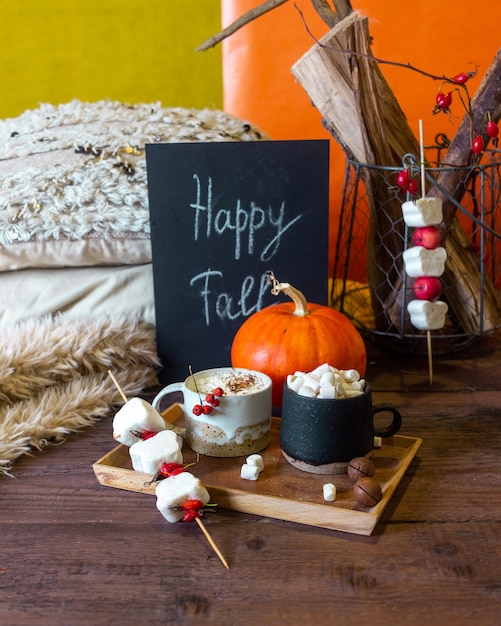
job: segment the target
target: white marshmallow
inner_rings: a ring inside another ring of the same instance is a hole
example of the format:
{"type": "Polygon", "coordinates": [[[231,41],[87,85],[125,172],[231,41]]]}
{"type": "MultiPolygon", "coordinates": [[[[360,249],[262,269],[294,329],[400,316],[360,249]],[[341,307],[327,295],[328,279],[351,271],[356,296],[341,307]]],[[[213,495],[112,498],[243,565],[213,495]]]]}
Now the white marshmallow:
{"type": "Polygon", "coordinates": [[[447,255],[445,248],[441,247],[434,249],[427,249],[422,246],[414,246],[404,251],[403,256],[404,263],[407,274],[412,277],[425,276],[430,276],[437,277],[443,274],[445,267],[445,262],[447,255]]]}
{"type": "Polygon", "coordinates": [[[330,483],[327,483],[323,485],[323,497],[325,501],[334,501],[336,498],[336,488],[334,484],[330,483]]]}
{"type": "Polygon", "coordinates": [[[174,523],[180,521],[184,515],[184,511],[179,509],[185,501],[196,499],[206,504],[210,501],[210,496],[202,482],[189,472],[183,472],[167,478],[159,482],[155,491],[157,498],[156,504],[157,508],[167,521],[174,523]]]}
{"type": "Polygon", "coordinates": [[[332,385],[322,385],[318,393],[317,397],[319,398],[330,399],[334,399],[337,397],[336,388],[332,385]]]}
{"type": "Polygon", "coordinates": [[[129,451],[134,470],[150,474],[156,474],[160,469],[164,463],[182,463],[183,459],[181,448],[180,439],[173,430],[165,430],[158,433],[154,436],[144,440],[140,440],[130,446],[129,451]]]}
{"type": "Polygon", "coordinates": [[[331,368],[328,363],[323,363],[323,364],[319,366],[310,372],[310,375],[320,380],[325,373],[331,373],[331,368]]]}
{"type": "Polygon", "coordinates": [[[315,397],[317,396],[317,392],[306,385],[303,385],[297,392],[297,394],[302,396],[309,397],[315,397]]]}
{"type": "Polygon", "coordinates": [[[441,223],[443,219],[442,204],[442,199],[435,197],[428,197],[402,203],[402,211],[404,220],[407,225],[411,227],[419,227],[431,225],[437,225],[441,223]]]}
{"type": "Polygon", "coordinates": [[[341,375],[345,381],[349,383],[353,383],[359,381],[360,379],[360,375],[358,371],[353,369],[348,369],[350,370],[341,370],[341,375]]]}
{"type": "Polygon", "coordinates": [[[256,465],[251,465],[246,463],[242,465],[240,475],[241,479],[250,480],[257,480],[259,476],[260,472],[260,468],[256,465]]]}
{"type": "Polygon", "coordinates": [[[250,465],[256,466],[261,470],[259,471],[263,471],[264,467],[264,461],[261,455],[257,454],[253,454],[246,458],[246,463],[250,465]]]}
{"type": "Polygon", "coordinates": [[[324,386],[328,385],[332,386],[335,384],[336,380],[336,374],[330,370],[327,372],[322,373],[321,377],[320,378],[320,383],[321,387],[324,386]]]}
{"type": "Polygon", "coordinates": [[[287,384],[289,388],[297,393],[298,393],[301,388],[303,385],[303,378],[298,376],[292,376],[291,375],[290,380],[288,376],[287,384]]]}
{"type": "Polygon", "coordinates": [[[113,421],[113,438],[124,445],[130,446],[138,441],[138,438],[131,433],[131,431],[141,431],[145,430],[153,432],[160,432],[166,428],[165,420],[148,402],[138,397],[134,397],[127,401],[119,411],[115,415],[113,421]]]}
{"type": "Polygon", "coordinates": [[[434,330],[442,328],[445,323],[445,319],[448,309],[447,303],[438,300],[433,302],[426,300],[413,300],[406,305],[410,316],[411,325],[421,330],[434,330]]]}
{"type": "Polygon", "coordinates": [[[320,381],[316,378],[310,374],[307,374],[304,378],[304,385],[308,387],[314,391],[316,393],[317,393],[320,387],[320,381]]]}

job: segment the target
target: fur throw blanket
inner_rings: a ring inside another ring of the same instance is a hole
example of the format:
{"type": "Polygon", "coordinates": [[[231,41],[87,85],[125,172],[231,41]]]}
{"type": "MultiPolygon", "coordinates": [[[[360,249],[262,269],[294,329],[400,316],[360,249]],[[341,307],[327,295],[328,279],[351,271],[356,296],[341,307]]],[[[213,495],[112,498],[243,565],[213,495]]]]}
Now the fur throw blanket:
{"type": "Polygon", "coordinates": [[[0,337],[0,474],[10,474],[14,460],[34,449],[41,449],[48,444],[61,442],[70,434],[88,425],[107,414],[112,406],[124,404],[120,394],[108,372],[112,372],[126,396],[134,396],[146,387],[154,385],[160,366],[156,351],[154,326],[141,321],[123,317],[105,317],[73,318],[66,316],[47,317],[27,320],[5,330],[0,337]]]}

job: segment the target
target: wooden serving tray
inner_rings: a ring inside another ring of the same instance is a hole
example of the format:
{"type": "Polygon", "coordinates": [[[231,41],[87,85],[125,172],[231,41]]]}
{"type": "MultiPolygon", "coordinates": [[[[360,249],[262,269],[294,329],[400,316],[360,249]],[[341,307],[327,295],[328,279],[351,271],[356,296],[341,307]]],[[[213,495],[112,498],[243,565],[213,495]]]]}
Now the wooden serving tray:
{"type": "MultiPolygon", "coordinates": [[[[200,457],[196,465],[189,470],[202,480],[211,495],[211,502],[216,503],[221,507],[242,512],[362,535],[370,535],[421,445],[421,439],[396,435],[383,441],[382,448],[374,448],[369,455],[376,468],[376,477],[382,486],[383,498],[376,506],[369,508],[359,505],[352,496],[352,483],[346,474],[338,475],[316,475],[299,470],[291,465],[282,454],[279,443],[280,418],[272,418],[271,444],[260,453],[264,461],[264,469],[256,482],[240,479],[240,469],[246,457],[228,458],[200,457]],[[326,502],[323,498],[323,485],[328,482],[335,484],[337,493],[335,502],[326,502]]],[[[155,495],[155,484],[149,484],[153,476],[132,470],[128,447],[120,444],[92,465],[100,485],[155,495]]],[[[180,404],[174,404],[162,414],[170,424],[183,419],[183,409],[180,404]]],[[[196,462],[196,454],[185,446],[183,453],[185,463],[196,462]]]]}

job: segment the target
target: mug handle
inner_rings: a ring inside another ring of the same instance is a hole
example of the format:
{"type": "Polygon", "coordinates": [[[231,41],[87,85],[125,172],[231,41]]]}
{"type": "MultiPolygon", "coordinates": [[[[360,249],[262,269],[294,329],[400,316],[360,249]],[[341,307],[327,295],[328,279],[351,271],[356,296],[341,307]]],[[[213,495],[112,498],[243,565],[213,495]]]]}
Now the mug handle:
{"type": "Polygon", "coordinates": [[[384,412],[385,411],[393,413],[393,419],[391,424],[384,430],[379,431],[375,431],[375,435],[383,438],[390,437],[394,435],[400,430],[402,422],[401,414],[396,407],[390,404],[386,403],[381,403],[373,406],[373,416],[380,412],[384,412]]]}
{"type": "Polygon", "coordinates": [[[179,382],[175,383],[172,383],[163,388],[154,398],[152,404],[153,408],[158,411],[158,408],[163,397],[168,394],[176,392],[182,391],[183,385],[185,383],[179,382]]]}

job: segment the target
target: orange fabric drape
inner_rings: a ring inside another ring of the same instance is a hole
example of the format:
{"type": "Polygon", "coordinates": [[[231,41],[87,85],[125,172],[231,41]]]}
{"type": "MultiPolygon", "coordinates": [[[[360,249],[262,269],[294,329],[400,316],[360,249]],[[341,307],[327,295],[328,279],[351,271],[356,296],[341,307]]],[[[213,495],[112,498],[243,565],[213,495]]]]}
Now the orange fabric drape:
{"type": "MultiPolygon", "coordinates": [[[[274,139],[306,139],[331,138],[331,243],[335,243],[345,161],[342,150],[323,128],[320,114],[311,104],[307,95],[291,74],[290,67],[315,44],[303,23],[300,10],[313,36],[319,38],[327,32],[327,27],[316,14],[309,0],[297,0],[287,2],[243,28],[223,43],[223,72],[224,106],[226,111],[256,123],[274,139]]],[[[471,83],[473,93],[499,47],[498,25],[501,15],[501,3],[494,3],[490,0],[477,0],[474,4],[455,0],[423,0],[419,3],[399,3],[376,0],[352,0],[353,9],[369,17],[374,56],[383,60],[407,63],[436,75],[453,76],[462,71],[471,71],[476,63],[479,74],[471,83]]],[[[432,143],[436,133],[443,132],[451,138],[464,111],[459,102],[454,102],[452,119],[443,114],[431,115],[440,83],[406,69],[384,64],[381,68],[417,135],[419,119],[423,119],[426,143],[432,143]]],[[[222,24],[226,26],[249,9],[261,4],[261,0],[222,0],[222,24]]],[[[334,250],[331,244],[331,268],[334,250]]]]}

